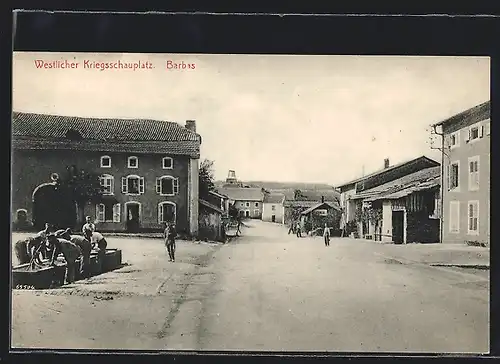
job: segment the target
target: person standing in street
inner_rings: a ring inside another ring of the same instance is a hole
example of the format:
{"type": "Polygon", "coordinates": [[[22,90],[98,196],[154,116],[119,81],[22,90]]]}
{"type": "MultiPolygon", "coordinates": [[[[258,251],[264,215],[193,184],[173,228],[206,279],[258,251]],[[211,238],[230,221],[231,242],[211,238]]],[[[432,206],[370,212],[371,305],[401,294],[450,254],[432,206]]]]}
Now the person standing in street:
{"type": "Polygon", "coordinates": [[[292,219],[290,222],[289,226],[288,235],[291,233],[295,233],[294,228],[295,221],[292,219]]]}
{"type": "Polygon", "coordinates": [[[174,223],[170,223],[166,222],[166,227],[164,231],[164,237],[165,241],[166,249],[169,255],[169,261],[174,262],[175,262],[175,252],[176,248],[175,243],[175,239],[177,235],[176,230],[174,223]]]}
{"type": "Polygon", "coordinates": [[[95,232],[96,228],[94,223],[92,223],[91,218],[92,217],[88,216],[86,218],[86,223],[83,225],[82,230],[82,231],[85,236],[91,235],[95,232]]]}
{"type": "Polygon", "coordinates": [[[301,230],[301,224],[299,220],[296,223],[296,228],[295,226],[296,231],[296,235],[299,239],[300,238],[302,237],[301,230]]]}
{"type": "Polygon", "coordinates": [[[330,244],[330,230],[327,225],[325,222],[325,225],[323,234],[325,246],[329,246],[330,244]]]}

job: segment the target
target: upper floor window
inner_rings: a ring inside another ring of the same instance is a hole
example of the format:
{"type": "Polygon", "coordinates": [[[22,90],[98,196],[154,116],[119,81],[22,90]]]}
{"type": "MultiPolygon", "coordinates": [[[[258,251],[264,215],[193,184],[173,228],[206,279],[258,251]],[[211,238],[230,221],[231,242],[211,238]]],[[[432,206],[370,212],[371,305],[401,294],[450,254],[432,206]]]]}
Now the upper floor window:
{"type": "Polygon", "coordinates": [[[101,190],[103,194],[113,194],[114,192],[114,176],[105,174],[100,177],[101,190]]]}
{"type": "Polygon", "coordinates": [[[132,156],[128,157],[128,168],[138,168],[138,158],[135,156],[132,156]]]}
{"type": "Polygon", "coordinates": [[[173,159],[170,157],[164,157],[162,160],[162,168],[165,169],[173,169],[173,159]]]}
{"type": "Polygon", "coordinates": [[[470,191],[474,191],[479,189],[479,156],[475,156],[468,159],[469,167],[469,171],[468,179],[469,189],[470,191]]]}
{"type": "Polygon", "coordinates": [[[315,211],[316,214],[320,216],[326,216],[328,215],[328,211],[325,209],[319,209],[315,211]]]}
{"type": "Polygon", "coordinates": [[[272,211],[275,211],[276,210],[276,206],[274,205],[272,205],[272,211]]]}
{"type": "Polygon", "coordinates": [[[259,203],[257,201],[255,204],[255,207],[258,207],[259,205],[259,203]]]}
{"type": "Polygon", "coordinates": [[[459,164],[461,164],[457,161],[448,166],[448,172],[449,190],[451,190],[459,187],[459,175],[460,177],[459,170],[459,164]]]}
{"type": "Polygon", "coordinates": [[[468,133],[468,137],[467,142],[472,142],[479,139],[483,137],[484,130],[484,126],[479,124],[474,124],[469,127],[468,133]]]}
{"type": "Polygon", "coordinates": [[[245,205],[246,207],[250,207],[250,203],[248,202],[246,202],[245,205]]]}
{"type": "Polygon", "coordinates": [[[157,194],[159,194],[163,196],[173,196],[179,193],[179,179],[171,176],[163,176],[156,179],[156,190],[157,194]]]}
{"type": "Polygon", "coordinates": [[[136,195],[143,194],[144,192],[145,186],[144,177],[142,177],[135,175],[128,175],[130,176],[122,177],[122,193],[127,194],[136,195]]]}
{"type": "Polygon", "coordinates": [[[111,166],[111,157],[106,155],[105,156],[101,156],[100,161],[100,167],[103,168],[110,168],[111,166]]]}
{"type": "Polygon", "coordinates": [[[449,139],[449,146],[451,149],[459,146],[460,144],[460,132],[458,131],[455,132],[450,134],[449,139]]]}

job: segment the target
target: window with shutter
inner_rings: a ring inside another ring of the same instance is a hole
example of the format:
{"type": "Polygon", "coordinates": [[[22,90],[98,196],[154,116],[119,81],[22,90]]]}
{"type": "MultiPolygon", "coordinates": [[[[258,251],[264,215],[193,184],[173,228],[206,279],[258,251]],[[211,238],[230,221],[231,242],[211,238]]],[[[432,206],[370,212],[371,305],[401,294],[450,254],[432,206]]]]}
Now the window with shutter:
{"type": "Polygon", "coordinates": [[[144,177],[140,177],[139,182],[139,192],[140,194],[144,194],[145,188],[145,181],[144,177]]]}
{"type": "Polygon", "coordinates": [[[114,204],[113,207],[113,222],[115,222],[119,223],[121,220],[121,205],[119,204],[114,204]]]}
{"type": "Polygon", "coordinates": [[[448,169],[449,177],[449,190],[451,190],[455,189],[459,187],[459,179],[460,175],[459,170],[459,161],[456,161],[451,164],[448,169]]]}
{"type": "Polygon", "coordinates": [[[449,227],[449,231],[452,233],[458,233],[459,231],[459,213],[460,215],[459,208],[459,201],[450,201],[450,217],[449,222],[450,220],[449,227]]]}
{"type": "Polygon", "coordinates": [[[482,138],[484,134],[484,125],[481,125],[479,128],[479,138],[482,138]]]}
{"type": "Polygon", "coordinates": [[[490,135],[490,121],[487,121],[485,124],[485,135],[490,135]]]}
{"type": "Polygon", "coordinates": [[[105,205],[103,204],[97,204],[96,207],[96,220],[99,222],[104,222],[105,220],[105,205]]]}
{"type": "Polygon", "coordinates": [[[158,206],[158,223],[160,223],[164,222],[163,215],[163,206],[164,205],[160,204],[158,206]]]}
{"type": "Polygon", "coordinates": [[[122,193],[124,193],[124,194],[128,192],[128,179],[126,177],[122,177],[122,193]]]}
{"type": "Polygon", "coordinates": [[[160,178],[156,178],[156,192],[157,194],[161,194],[161,180],[160,178]]]}
{"type": "Polygon", "coordinates": [[[469,168],[468,169],[468,174],[469,190],[471,191],[475,191],[479,189],[479,156],[475,156],[468,159],[469,168]]]}
{"type": "Polygon", "coordinates": [[[174,194],[178,194],[179,192],[179,180],[180,179],[176,178],[174,180],[174,194]]]}
{"type": "Polygon", "coordinates": [[[479,202],[477,201],[469,201],[468,204],[468,234],[477,235],[479,232],[479,227],[478,222],[479,224],[479,202]]]}

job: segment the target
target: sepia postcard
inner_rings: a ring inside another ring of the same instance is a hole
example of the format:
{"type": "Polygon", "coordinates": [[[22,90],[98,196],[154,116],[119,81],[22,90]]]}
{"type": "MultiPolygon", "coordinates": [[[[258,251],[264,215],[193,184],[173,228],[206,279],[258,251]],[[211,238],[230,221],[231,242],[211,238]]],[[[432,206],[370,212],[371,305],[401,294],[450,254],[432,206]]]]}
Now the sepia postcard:
{"type": "Polygon", "coordinates": [[[490,340],[490,58],[483,57],[173,54],[13,52],[13,78],[11,213],[12,235],[11,349],[40,349],[168,351],[374,353],[489,353],[490,340]]]}

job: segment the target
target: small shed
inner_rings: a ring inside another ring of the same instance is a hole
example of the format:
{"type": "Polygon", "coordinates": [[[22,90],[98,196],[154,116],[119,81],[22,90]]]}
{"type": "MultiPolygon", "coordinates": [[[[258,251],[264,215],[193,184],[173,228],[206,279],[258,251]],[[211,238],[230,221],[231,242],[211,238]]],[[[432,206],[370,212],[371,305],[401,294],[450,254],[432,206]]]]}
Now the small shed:
{"type": "Polygon", "coordinates": [[[325,223],[331,228],[337,231],[339,227],[340,213],[340,208],[335,204],[331,202],[321,202],[316,204],[301,212],[301,224],[306,232],[314,231],[316,229],[324,227],[325,223]]]}
{"type": "Polygon", "coordinates": [[[224,211],[218,207],[204,200],[199,199],[199,238],[203,240],[207,240],[225,242],[226,240],[226,234],[224,226],[224,221],[223,219],[224,211]]]}

